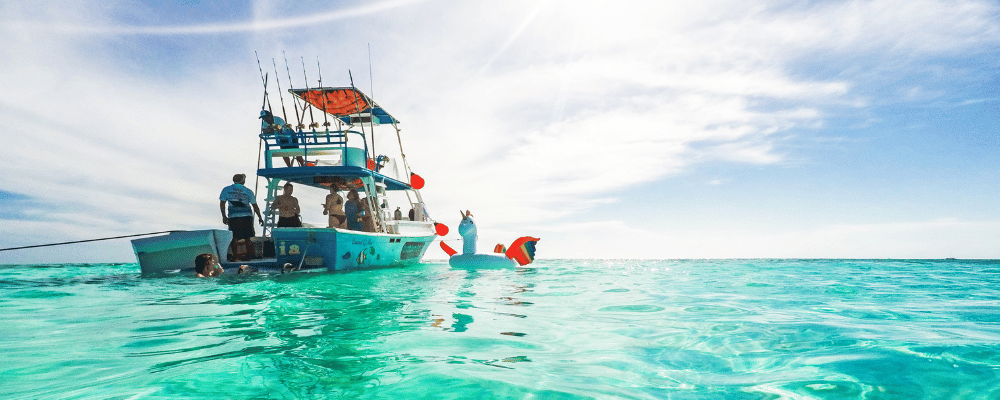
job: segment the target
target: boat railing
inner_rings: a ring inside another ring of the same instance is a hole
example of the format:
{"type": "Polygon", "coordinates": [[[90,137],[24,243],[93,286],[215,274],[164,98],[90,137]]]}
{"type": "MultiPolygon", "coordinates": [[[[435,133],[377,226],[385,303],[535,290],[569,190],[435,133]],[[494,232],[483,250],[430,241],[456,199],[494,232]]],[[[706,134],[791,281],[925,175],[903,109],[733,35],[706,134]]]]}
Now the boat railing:
{"type": "Polygon", "coordinates": [[[289,129],[265,131],[259,135],[265,146],[265,162],[266,168],[273,168],[272,159],[280,157],[302,157],[306,165],[314,166],[323,165],[335,165],[365,167],[368,163],[367,144],[362,133],[354,131],[293,131],[289,129]],[[358,135],[352,138],[349,134],[358,135]]]}
{"type": "Polygon", "coordinates": [[[429,221],[392,220],[385,221],[386,233],[395,234],[424,234],[428,231],[432,231],[434,229],[433,222],[429,221]]]}

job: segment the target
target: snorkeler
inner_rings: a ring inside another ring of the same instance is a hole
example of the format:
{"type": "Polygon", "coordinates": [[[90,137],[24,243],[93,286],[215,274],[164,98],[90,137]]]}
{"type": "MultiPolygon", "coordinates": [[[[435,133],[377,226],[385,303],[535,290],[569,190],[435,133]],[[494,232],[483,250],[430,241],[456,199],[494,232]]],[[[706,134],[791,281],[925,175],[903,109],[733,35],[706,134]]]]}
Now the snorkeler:
{"type": "MultiPolygon", "coordinates": [[[[195,261],[194,260],[196,276],[200,278],[221,276],[225,271],[219,264],[215,255],[210,253],[204,253],[196,256],[195,261]]],[[[237,274],[242,274],[251,268],[247,265],[240,265],[237,274]]],[[[254,272],[252,270],[248,272],[254,272]]]]}

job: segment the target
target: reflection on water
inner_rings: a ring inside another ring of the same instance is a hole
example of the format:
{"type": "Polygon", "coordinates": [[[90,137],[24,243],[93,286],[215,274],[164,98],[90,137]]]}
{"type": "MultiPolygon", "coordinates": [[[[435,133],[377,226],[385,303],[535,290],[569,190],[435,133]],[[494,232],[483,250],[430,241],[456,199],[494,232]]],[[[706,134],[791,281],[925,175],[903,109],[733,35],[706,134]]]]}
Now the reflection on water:
{"type": "Polygon", "coordinates": [[[1000,398],[1000,279],[994,262],[956,261],[774,260],[683,261],[583,260],[579,261],[541,261],[523,269],[470,271],[435,262],[408,268],[330,274],[234,277],[212,280],[186,277],[142,278],[134,265],[0,266],[0,366],[2,398],[184,398],[677,398],[1000,398]]]}

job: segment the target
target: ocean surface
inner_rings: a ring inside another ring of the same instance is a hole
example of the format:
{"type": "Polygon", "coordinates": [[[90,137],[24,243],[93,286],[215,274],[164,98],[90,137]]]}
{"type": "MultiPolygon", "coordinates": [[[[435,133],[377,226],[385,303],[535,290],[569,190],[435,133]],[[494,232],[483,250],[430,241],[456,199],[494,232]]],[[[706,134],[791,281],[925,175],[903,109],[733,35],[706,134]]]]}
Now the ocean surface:
{"type": "Polygon", "coordinates": [[[0,265],[0,399],[105,399],[182,398],[297,399],[312,398],[415,399],[1000,399],[1000,261],[927,260],[541,260],[523,269],[473,271],[451,268],[444,262],[429,262],[411,267],[336,274],[326,273],[199,279],[188,276],[142,278],[137,264],[0,265]]]}

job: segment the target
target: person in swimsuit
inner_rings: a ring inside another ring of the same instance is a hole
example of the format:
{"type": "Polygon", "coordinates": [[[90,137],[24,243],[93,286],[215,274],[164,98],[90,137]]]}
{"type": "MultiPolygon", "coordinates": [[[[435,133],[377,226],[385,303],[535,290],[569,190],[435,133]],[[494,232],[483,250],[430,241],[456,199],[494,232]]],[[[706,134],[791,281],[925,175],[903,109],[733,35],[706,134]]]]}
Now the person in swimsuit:
{"type": "Polygon", "coordinates": [[[329,215],[329,219],[328,223],[330,228],[346,228],[346,222],[347,218],[344,209],[344,199],[338,194],[339,184],[334,182],[330,187],[330,194],[326,196],[326,202],[324,205],[324,215],[329,215]]]}
{"type": "Polygon", "coordinates": [[[271,206],[278,211],[279,217],[276,227],[301,227],[300,208],[297,199],[292,196],[293,186],[290,182],[283,185],[284,191],[282,195],[278,196],[271,206]]]}

